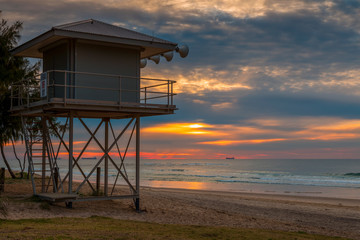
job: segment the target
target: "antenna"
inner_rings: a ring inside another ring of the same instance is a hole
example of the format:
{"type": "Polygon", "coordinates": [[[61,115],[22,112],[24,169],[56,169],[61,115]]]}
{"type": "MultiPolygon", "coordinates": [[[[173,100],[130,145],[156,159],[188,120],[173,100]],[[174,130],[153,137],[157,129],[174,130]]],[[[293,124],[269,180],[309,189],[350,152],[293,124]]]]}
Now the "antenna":
{"type": "Polygon", "coordinates": [[[175,51],[179,53],[182,58],[184,58],[188,55],[189,51],[189,47],[185,44],[182,44],[178,46],[175,49],[175,51]]]}

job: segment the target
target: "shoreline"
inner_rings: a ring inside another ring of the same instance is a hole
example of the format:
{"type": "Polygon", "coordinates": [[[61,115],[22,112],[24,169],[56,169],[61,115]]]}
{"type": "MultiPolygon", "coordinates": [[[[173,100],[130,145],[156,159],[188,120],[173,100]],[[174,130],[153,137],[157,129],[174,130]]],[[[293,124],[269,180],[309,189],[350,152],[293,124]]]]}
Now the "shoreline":
{"type": "Polygon", "coordinates": [[[338,198],[345,199],[360,200],[360,188],[352,188],[334,187],[293,185],[281,184],[270,184],[248,183],[220,183],[198,182],[172,181],[144,181],[140,184],[145,187],[154,187],[174,189],[184,189],[204,191],[229,192],[234,193],[252,193],[289,196],[302,197],[338,198]]]}
{"type": "MultiPolygon", "coordinates": [[[[337,198],[302,196],[291,196],[287,195],[217,191],[152,187],[143,186],[140,193],[141,197],[140,204],[142,212],[141,214],[135,212],[132,199],[110,200],[82,202],[73,202],[73,209],[66,208],[64,203],[49,204],[31,200],[32,193],[30,181],[10,181],[5,186],[5,193],[0,196],[5,204],[7,213],[6,217],[0,214],[0,218],[12,220],[21,219],[56,218],[87,218],[93,216],[101,216],[117,219],[166,224],[197,225],[202,226],[223,226],[235,228],[246,228],[293,232],[303,232],[331,236],[337,236],[360,240],[360,200],[337,198]]],[[[129,192],[129,188],[125,186],[119,186],[117,190],[123,193],[129,192]]]]}
{"type": "MultiPolygon", "coordinates": [[[[140,183],[141,188],[154,189],[172,190],[197,191],[212,192],[220,194],[224,193],[233,194],[244,194],[255,195],[274,196],[294,198],[325,199],[329,199],[360,202],[360,188],[349,188],[345,189],[354,193],[350,195],[354,197],[349,197],[343,194],[341,195],[345,188],[339,187],[330,187],[308,186],[287,185],[270,184],[246,183],[241,183],[243,189],[238,189],[230,188],[231,184],[227,183],[220,183],[198,182],[174,181],[151,181],[145,180],[140,183]],[[330,193],[323,191],[285,191],[263,190],[264,188],[268,189],[272,187],[280,187],[281,189],[285,186],[292,189],[297,187],[311,189],[311,188],[319,190],[330,190],[334,193],[330,193]],[[192,185],[197,185],[201,184],[208,185],[208,188],[196,188],[192,185]],[[228,185],[228,186],[220,188],[221,187],[209,189],[215,185],[228,185]],[[182,185],[188,187],[171,187],[175,185],[182,185]],[[261,191],[255,188],[260,186],[261,191]],[[246,189],[249,185],[250,187],[246,189]]],[[[127,187],[127,185],[119,184],[118,183],[117,187],[127,187]]],[[[77,183],[81,183],[83,181],[74,179],[73,181],[77,183]]],[[[96,181],[89,181],[95,185],[96,181]]],[[[101,188],[105,185],[101,184],[101,188]]],[[[111,186],[111,183],[108,184],[111,186]]]]}
{"type": "Polygon", "coordinates": [[[267,200],[284,200],[298,202],[320,203],[337,204],[343,204],[343,206],[349,205],[350,206],[360,206],[360,199],[345,198],[341,198],[322,196],[309,196],[297,195],[299,196],[277,193],[279,194],[273,193],[269,193],[247,192],[240,192],[209,190],[187,189],[180,188],[176,188],[154,187],[142,186],[141,190],[155,191],[170,192],[180,192],[198,194],[223,195],[229,197],[234,196],[238,196],[256,198],[267,200]]]}

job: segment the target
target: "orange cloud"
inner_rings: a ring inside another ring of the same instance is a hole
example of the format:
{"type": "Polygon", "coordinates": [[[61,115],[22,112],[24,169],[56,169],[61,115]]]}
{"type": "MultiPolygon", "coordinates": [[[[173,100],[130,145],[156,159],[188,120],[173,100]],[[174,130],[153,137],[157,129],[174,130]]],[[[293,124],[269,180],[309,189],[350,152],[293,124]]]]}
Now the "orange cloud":
{"type": "Polygon", "coordinates": [[[210,130],[206,130],[209,128],[213,128],[213,126],[208,124],[200,123],[170,123],[168,124],[161,124],[150,127],[147,127],[142,130],[143,133],[164,133],[168,134],[197,135],[201,135],[205,134],[209,135],[214,133],[210,130]]]}
{"type": "Polygon", "coordinates": [[[322,118],[322,121],[317,122],[314,124],[310,124],[305,129],[300,131],[294,132],[294,135],[301,139],[310,140],[316,140],[329,141],[333,140],[352,139],[360,137],[360,121],[356,120],[333,119],[329,119],[325,121],[322,118]]]}
{"type": "Polygon", "coordinates": [[[280,138],[276,138],[278,139],[258,139],[240,140],[224,140],[212,141],[198,142],[198,144],[218,145],[221,146],[229,145],[244,144],[258,144],[270,142],[285,141],[288,139],[280,138]]]}
{"type": "Polygon", "coordinates": [[[142,159],[184,159],[188,158],[193,155],[190,153],[182,153],[170,152],[172,153],[164,152],[157,153],[147,152],[141,152],[140,154],[142,159]]]}
{"type": "Polygon", "coordinates": [[[250,90],[254,88],[247,83],[250,78],[250,73],[237,69],[238,73],[234,73],[233,71],[229,71],[225,70],[221,71],[216,70],[209,67],[201,68],[195,68],[193,69],[185,75],[183,74],[181,70],[175,67],[170,70],[166,69],[161,70],[156,72],[152,72],[151,68],[145,69],[142,73],[144,77],[166,79],[169,75],[173,75],[173,80],[176,80],[177,82],[174,86],[174,91],[178,93],[203,94],[206,92],[216,91],[223,92],[233,91],[239,89],[246,90],[250,90]],[[234,82],[234,78],[238,79],[234,82]]]}
{"type": "MultiPolygon", "coordinates": [[[[335,152],[342,147],[330,149],[319,149],[311,148],[311,150],[304,149],[294,150],[296,146],[291,147],[291,151],[285,150],[289,145],[281,147],[282,143],[293,141],[301,141],[316,145],[316,142],[336,141],[341,142],[356,139],[360,139],[360,120],[336,118],[316,117],[306,117],[302,118],[290,118],[258,119],[250,120],[243,124],[210,124],[203,122],[187,122],[160,124],[149,126],[142,129],[142,140],[147,143],[141,145],[141,159],[195,159],[224,158],[229,155],[233,155],[237,158],[262,158],[278,156],[282,155],[300,157],[310,156],[312,151],[317,158],[322,154],[332,157],[331,153],[338,154],[335,156],[352,156],[348,152],[354,154],[357,150],[343,148],[343,151],[335,152]],[[269,144],[274,142],[276,146],[275,150],[261,148],[261,144],[269,144]],[[245,151],[246,147],[236,149],[241,145],[257,145],[256,150],[245,151]],[[160,146],[151,140],[155,137],[163,142],[160,146]],[[221,151],[225,151],[226,148],[226,154],[222,155],[221,151]]],[[[88,147],[82,157],[95,157],[98,159],[104,155],[94,141],[88,147]]],[[[80,136],[74,143],[74,156],[77,157],[86,141],[81,141],[80,136]]],[[[127,156],[133,159],[135,155],[134,146],[131,145],[127,154],[127,156]]],[[[68,154],[62,146],[60,156],[60,158],[68,159],[68,154]]],[[[25,145],[20,142],[16,142],[17,147],[23,152],[25,148],[17,145],[25,145]]],[[[111,155],[118,158],[115,147],[111,153],[111,155]]],[[[6,146],[10,155],[12,151],[11,146],[6,146]]],[[[121,146],[122,151],[125,147],[121,146]]]]}

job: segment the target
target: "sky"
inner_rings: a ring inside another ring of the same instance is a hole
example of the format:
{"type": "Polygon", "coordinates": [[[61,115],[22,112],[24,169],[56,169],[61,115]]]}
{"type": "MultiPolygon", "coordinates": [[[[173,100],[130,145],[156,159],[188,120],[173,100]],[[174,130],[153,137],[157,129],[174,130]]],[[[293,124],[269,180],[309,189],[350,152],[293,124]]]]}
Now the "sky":
{"type": "Polygon", "coordinates": [[[164,78],[177,81],[175,103],[179,109],[174,115],[151,117],[142,119],[141,150],[143,158],[169,159],[222,159],[226,157],[233,157],[241,159],[264,158],[300,159],[335,158],[342,159],[359,158],[360,122],[360,82],[358,78],[360,71],[360,1],[350,0],[328,0],[324,1],[288,0],[211,0],[207,1],[167,0],[114,1],[70,0],[45,1],[41,0],[0,0],[1,17],[12,22],[18,20],[23,22],[21,44],[57,25],[91,18],[179,43],[186,43],[190,49],[189,57],[182,59],[177,54],[171,62],[162,61],[157,65],[150,61],[140,74],[144,77],[164,78]]]}

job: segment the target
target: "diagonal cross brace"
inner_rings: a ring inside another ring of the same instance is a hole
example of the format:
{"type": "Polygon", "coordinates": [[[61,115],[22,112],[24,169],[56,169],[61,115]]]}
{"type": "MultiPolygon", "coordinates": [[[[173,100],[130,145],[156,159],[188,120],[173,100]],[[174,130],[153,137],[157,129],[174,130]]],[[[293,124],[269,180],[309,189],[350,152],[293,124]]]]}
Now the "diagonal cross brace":
{"type": "MultiPolygon", "coordinates": [[[[87,142],[78,156],[74,162],[73,167],[76,165],[80,170],[81,172],[82,170],[78,164],[78,162],[80,159],[82,155],[83,154],[90,143],[93,137],[91,136],[89,140],[87,142]]],[[[95,128],[94,135],[96,134],[98,130],[101,126],[103,122],[104,121],[101,121],[96,129],[95,128]]],[[[69,174],[68,172],[64,178],[64,182],[66,179],[69,175],[69,174]]],[[[95,191],[95,190],[92,186],[90,182],[90,184],[93,191],[95,191]]],[[[83,175],[84,178],[86,178],[85,172],[83,175]]]]}
{"type": "Polygon", "coordinates": [[[114,166],[120,173],[124,179],[134,192],[136,192],[135,188],[132,185],[126,177],[121,171],[115,163],[111,157],[108,153],[114,147],[121,137],[125,132],[134,120],[136,118],[132,118],[122,131],[110,146],[108,149],[109,150],[105,150],[101,143],[98,140],[95,135],[94,135],[83,121],[81,118],[78,118],[85,128],[94,139],[97,143],[104,153],[104,154],[93,168],[86,178],[85,179],[78,187],[76,190],[77,193],[85,182],[86,181],[88,181],[89,177],[90,177],[97,167],[105,157],[105,156],[109,156],[108,157],[114,166]]]}
{"type": "MultiPolygon", "coordinates": [[[[136,126],[136,124],[134,124],[130,137],[125,150],[124,153],[124,154],[122,157],[119,148],[118,149],[121,161],[120,167],[120,171],[123,166],[124,170],[124,171],[126,175],[126,178],[128,178],[125,167],[124,162],[129,146],[132,139],[133,134],[136,126]]],[[[119,172],[118,172],[115,180],[113,186],[111,193],[112,194],[114,190],[118,180],[119,174],[119,172]]],[[[115,135],[111,125],[110,124],[113,135],[113,136],[115,140],[115,135]]],[[[118,148],[118,145],[117,146],[118,148]]]]}
{"type": "MultiPolygon", "coordinates": [[[[62,144],[63,144],[67,151],[68,152],[70,151],[68,146],[66,144],[63,139],[60,135],[57,130],[51,122],[50,120],[50,124],[52,125],[53,129],[60,140],[62,144]]],[[[77,162],[78,162],[79,158],[80,160],[81,155],[80,154],[76,160],[73,156],[74,163],[72,167],[74,167],[76,165],[79,169],[83,177],[86,178],[86,176],[82,169],[77,162]]],[[[62,185],[64,183],[69,175],[69,173],[68,172],[62,181],[62,185]]],[[[91,183],[87,180],[88,185],[90,186],[93,191],[95,191],[95,190],[91,183]]],[[[99,124],[98,128],[101,126],[99,124]]],[[[102,124],[102,120],[101,122],[100,124],[102,124]]],[[[85,146],[87,147],[87,146],[89,143],[85,146]]],[[[91,141],[91,140],[92,139],[88,140],[91,141]]],[[[83,150],[85,151],[84,148],[83,150]]]]}

